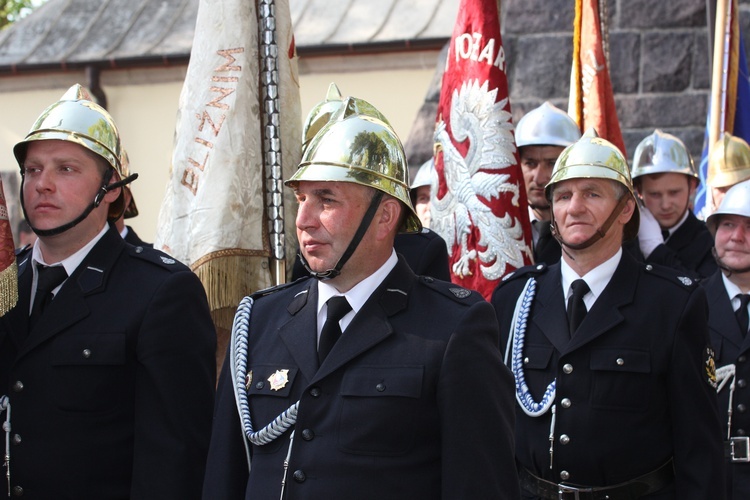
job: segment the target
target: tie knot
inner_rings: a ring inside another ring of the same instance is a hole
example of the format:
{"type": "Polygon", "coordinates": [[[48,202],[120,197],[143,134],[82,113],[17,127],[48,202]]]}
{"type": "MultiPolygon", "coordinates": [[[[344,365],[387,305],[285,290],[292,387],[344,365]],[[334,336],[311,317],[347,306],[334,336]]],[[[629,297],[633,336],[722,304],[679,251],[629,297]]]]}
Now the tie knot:
{"type": "Polygon", "coordinates": [[[352,310],[352,308],[345,296],[334,296],[327,301],[327,321],[340,321],[348,312],[352,310]]]}
{"type": "Polygon", "coordinates": [[[738,294],[735,296],[739,299],[740,303],[740,308],[747,307],[750,302],[750,294],[738,294]]]}
{"type": "Polygon", "coordinates": [[[665,241],[669,238],[670,234],[669,230],[665,229],[662,229],[661,232],[664,241],[665,241]]]}
{"type": "Polygon", "coordinates": [[[41,289],[46,293],[51,292],[67,278],[67,274],[64,267],[62,265],[54,266],[37,265],[38,278],[37,283],[37,294],[41,289]]]}
{"type": "Polygon", "coordinates": [[[583,279],[576,279],[571,283],[572,295],[574,297],[582,297],[591,290],[588,285],[583,279]]]}

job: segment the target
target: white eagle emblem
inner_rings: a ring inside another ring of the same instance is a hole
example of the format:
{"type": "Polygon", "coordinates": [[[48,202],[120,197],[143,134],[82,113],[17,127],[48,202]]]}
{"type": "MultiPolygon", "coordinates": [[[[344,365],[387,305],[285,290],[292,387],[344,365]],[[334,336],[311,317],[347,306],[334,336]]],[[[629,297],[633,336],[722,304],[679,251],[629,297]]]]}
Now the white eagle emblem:
{"type": "Polygon", "coordinates": [[[480,197],[491,202],[493,198],[499,198],[501,193],[513,193],[512,204],[519,207],[519,186],[509,181],[511,175],[499,172],[515,165],[515,145],[512,132],[511,114],[504,110],[508,99],[495,102],[498,89],[488,90],[488,81],[480,85],[478,80],[462,83],[460,90],[454,90],[451,103],[450,120],[453,135],[456,142],[470,141],[465,158],[454,146],[442,118],[437,125],[435,133],[436,146],[443,150],[444,173],[447,191],[442,199],[437,199],[438,187],[437,176],[433,177],[431,210],[433,222],[431,228],[443,237],[450,247],[460,244],[460,257],[452,266],[453,273],[460,278],[470,275],[470,262],[479,258],[479,268],[486,279],[495,280],[504,275],[508,264],[518,269],[524,265],[524,253],[531,259],[531,251],[525,242],[521,221],[508,213],[498,218],[480,197]],[[479,233],[478,249],[468,249],[468,238],[475,226],[479,233]]]}

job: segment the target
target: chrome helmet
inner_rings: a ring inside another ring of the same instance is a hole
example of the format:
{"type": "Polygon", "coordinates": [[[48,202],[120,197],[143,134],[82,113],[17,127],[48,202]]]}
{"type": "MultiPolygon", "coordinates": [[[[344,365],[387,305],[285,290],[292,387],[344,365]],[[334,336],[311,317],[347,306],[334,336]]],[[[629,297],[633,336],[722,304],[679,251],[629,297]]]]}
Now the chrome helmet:
{"type": "Polygon", "coordinates": [[[526,113],[519,121],[515,133],[517,147],[533,145],[547,145],[567,147],[580,139],[581,133],[577,124],[566,112],[545,101],[542,105],[526,113]]]}
{"type": "Polygon", "coordinates": [[[657,129],[640,142],[635,151],[631,175],[633,180],[644,175],[663,173],[680,173],[694,178],[699,181],[699,176],[691,156],[683,142],[675,136],[657,129]]]}
{"type": "Polygon", "coordinates": [[[706,220],[706,225],[713,237],[715,235],[719,219],[721,215],[738,215],[744,217],[750,218],[750,179],[736,184],[729,189],[724,196],[717,210],[708,216],[706,220]]]}

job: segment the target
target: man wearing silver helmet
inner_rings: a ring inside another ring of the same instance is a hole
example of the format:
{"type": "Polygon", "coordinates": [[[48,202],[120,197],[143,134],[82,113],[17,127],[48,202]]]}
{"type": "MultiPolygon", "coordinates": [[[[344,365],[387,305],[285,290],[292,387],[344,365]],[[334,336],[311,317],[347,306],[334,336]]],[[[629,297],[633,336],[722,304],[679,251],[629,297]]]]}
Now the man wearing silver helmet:
{"type": "Polygon", "coordinates": [[[403,147],[390,126],[371,105],[360,99],[348,97],[306,148],[298,171],[285,183],[294,190],[299,204],[296,222],[302,256],[310,277],[245,298],[238,309],[229,354],[219,381],[216,410],[204,490],[204,499],[275,498],[312,500],[511,499],[519,496],[512,446],[513,423],[511,375],[499,357],[497,324],[491,307],[479,294],[430,277],[417,277],[393,248],[396,233],[417,231],[422,228],[410,201],[403,147]]]}
{"type": "Polygon", "coordinates": [[[657,129],[639,143],[636,148],[631,175],[641,203],[641,220],[637,240],[625,246],[633,254],[649,263],[660,264],[703,278],[708,277],[716,271],[716,264],[711,253],[713,240],[705,225],[692,213],[692,202],[700,179],[688,150],[680,139],[657,129]]]}
{"type": "Polygon", "coordinates": [[[551,217],[550,206],[545,194],[545,186],[549,182],[555,162],[564,148],[572,144],[581,137],[579,127],[572,118],[549,102],[545,102],[540,106],[530,111],[522,117],[517,126],[515,134],[529,207],[529,213],[532,229],[535,262],[551,264],[560,260],[561,250],[560,245],[551,233],[550,221],[551,217]]]}
{"type": "Polygon", "coordinates": [[[723,498],[722,450],[713,365],[707,329],[705,292],[692,280],[665,267],[640,264],[622,248],[622,240],[637,235],[639,218],[627,162],[615,145],[596,136],[592,129],[559,156],[546,191],[552,207],[552,229],[563,249],[561,261],[550,266],[539,264],[518,270],[499,285],[491,298],[500,323],[503,349],[516,381],[516,457],[524,498],[561,499],[652,498],[700,500],[723,498]]]}
{"type": "Polygon", "coordinates": [[[0,382],[6,449],[5,474],[9,496],[33,499],[74,498],[121,499],[200,498],[210,429],[215,377],[215,334],[203,286],[192,271],[159,251],[127,244],[111,224],[125,209],[122,187],[134,179],[123,171],[119,133],[111,116],[77,84],[42,113],[27,136],[13,148],[22,173],[21,201],[25,216],[39,239],[18,255],[18,305],[0,319],[0,382]]]}
{"type": "Polygon", "coordinates": [[[709,326],[712,344],[716,352],[719,406],[721,412],[725,445],[728,498],[745,499],[750,497],[750,388],[748,384],[750,377],[750,337],[748,333],[748,302],[750,298],[750,179],[734,185],[726,192],[717,210],[708,217],[706,225],[715,239],[714,254],[720,269],[704,283],[709,299],[709,326]]]}

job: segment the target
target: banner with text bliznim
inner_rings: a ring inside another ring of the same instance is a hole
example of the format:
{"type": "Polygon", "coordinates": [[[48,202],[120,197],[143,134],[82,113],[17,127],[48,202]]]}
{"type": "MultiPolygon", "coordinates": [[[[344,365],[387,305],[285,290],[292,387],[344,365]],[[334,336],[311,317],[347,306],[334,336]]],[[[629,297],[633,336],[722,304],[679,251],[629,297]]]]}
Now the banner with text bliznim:
{"type": "Polygon", "coordinates": [[[463,0],[460,5],[443,76],[435,134],[435,165],[437,176],[433,183],[431,194],[432,228],[446,240],[451,266],[451,279],[455,283],[478,291],[488,300],[502,276],[532,262],[531,235],[526,196],[515,141],[507,83],[505,54],[501,38],[498,5],[497,0],[463,0]]]}
{"type": "Polygon", "coordinates": [[[155,246],[190,266],[201,279],[206,289],[219,337],[218,353],[222,356],[236,307],[244,296],[284,278],[273,276],[272,244],[268,231],[286,230],[281,234],[294,234],[294,198],[282,188],[281,180],[291,177],[300,160],[300,104],[297,65],[288,0],[201,0],[189,66],[180,98],[170,178],[160,212],[155,246]],[[281,157],[281,169],[268,165],[268,160],[281,157]],[[275,114],[271,119],[277,132],[263,120],[264,114],[275,114]],[[268,68],[271,55],[276,58],[277,68],[268,68]],[[264,99],[264,87],[273,96],[276,101],[264,99]]]}

